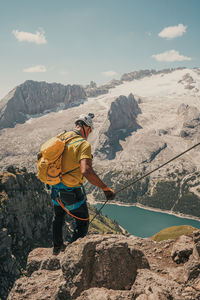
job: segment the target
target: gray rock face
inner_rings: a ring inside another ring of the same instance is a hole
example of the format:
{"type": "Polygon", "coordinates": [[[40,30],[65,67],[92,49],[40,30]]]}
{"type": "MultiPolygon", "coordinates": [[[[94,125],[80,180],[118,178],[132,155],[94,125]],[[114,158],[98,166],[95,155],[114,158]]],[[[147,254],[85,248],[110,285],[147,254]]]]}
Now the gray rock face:
{"type": "Polygon", "coordinates": [[[44,82],[26,81],[26,82],[17,87],[4,99],[0,103],[0,129],[4,128],[11,127],[18,123],[23,123],[27,120],[29,115],[36,115],[55,110],[63,108],[67,108],[76,105],[80,104],[86,97],[85,91],[81,86],[77,85],[68,85],[66,86],[59,84],[54,83],[50,84],[44,82]]]}
{"type": "Polygon", "coordinates": [[[122,81],[113,79],[109,82],[108,83],[98,87],[97,86],[95,82],[91,81],[90,84],[85,87],[84,87],[87,97],[96,97],[100,95],[107,94],[108,94],[109,90],[110,89],[115,87],[123,83],[122,81]]]}
{"type": "MultiPolygon", "coordinates": [[[[131,81],[143,78],[147,76],[151,76],[157,74],[167,74],[173,72],[175,69],[171,68],[169,69],[164,69],[160,71],[153,70],[143,70],[127,73],[123,74],[121,78],[121,81],[131,81]]],[[[176,68],[177,71],[185,68],[176,68]]]]}
{"type": "Polygon", "coordinates": [[[118,130],[129,130],[134,131],[141,127],[136,123],[136,118],[139,113],[141,113],[141,109],[139,108],[138,104],[133,95],[134,94],[130,94],[128,97],[122,96],[121,96],[114,101],[111,105],[110,109],[108,113],[108,118],[110,122],[110,126],[108,130],[108,134],[112,132],[114,132],[118,130]]]}
{"type": "Polygon", "coordinates": [[[96,97],[100,95],[106,94],[108,93],[108,89],[100,87],[96,88],[88,88],[86,89],[86,93],[87,97],[96,97]]]}
{"type": "Polygon", "coordinates": [[[46,228],[51,228],[52,213],[51,204],[48,196],[44,191],[43,186],[39,181],[34,174],[29,174],[25,171],[19,171],[11,167],[7,169],[10,171],[0,175],[0,241],[1,239],[0,248],[0,297],[4,298],[8,292],[14,281],[19,275],[26,264],[26,259],[29,251],[33,249],[33,245],[50,245],[51,235],[51,229],[47,232],[46,228]]]}
{"type": "Polygon", "coordinates": [[[180,136],[183,138],[190,138],[195,135],[199,133],[200,125],[200,113],[197,107],[181,104],[178,109],[177,112],[178,116],[182,119],[182,124],[183,122],[182,128],[180,132],[180,136]]]}
{"type": "Polygon", "coordinates": [[[108,159],[113,159],[118,151],[122,150],[121,146],[119,142],[121,140],[125,140],[125,138],[129,136],[132,132],[137,130],[137,129],[141,128],[136,119],[138,114],[142,113],[132,93],[128,97],[122,96],[118,97],[115,101],[112,102],[110,109],[108,112],[108,122],[110,123],[108,129],[105,133],[106,137],[102,147],[99,151],[105,153],[108,159]]]}

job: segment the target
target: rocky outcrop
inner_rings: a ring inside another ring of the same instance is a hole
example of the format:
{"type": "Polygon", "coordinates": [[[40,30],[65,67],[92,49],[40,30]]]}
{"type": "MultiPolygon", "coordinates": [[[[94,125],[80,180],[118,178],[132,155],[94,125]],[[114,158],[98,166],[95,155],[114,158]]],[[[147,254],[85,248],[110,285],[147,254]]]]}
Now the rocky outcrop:
{"type": "Polygon", "coordinates": [[[100,95],[107,94],[109,91],[109,89],[113,88],[123,83],[122,81],[113,79],[109,82],[108,83],[101,86],[97,87],[96,83],[92,81],[91,80],[90,85],[85,86],[84,89],[86,93],[87,97],[96,97],[100,95]]]}
{"type": "Polygon", "coordinates": [[[141,109],[139,108],[138,104],[133,95],[134,94],[130,94],[128,97],[122,96],[118,97],[114,102],[112,102],[110,109],[108,113],[108,120],[110,121],[110,125],[108,130],[108,134],[110,134],[116,131],[121,130],[129,130],[134,131],[141,127],[136,123],[136,118],[139,113],[141,113],[141,109]]]}
{"type": "Polygon", "coordinates": [[[18,123],[23,123],[31,116],[35,116],[52,111],[69,108],[75,105],[79,105],[86,97],[84,89],[79,85],[65,85],[54,83],[50,84],[45,82],[37,82],[29,80],[17,87],[11,92],[2,100],[0,102],[0,129],[14,126],[18,123]]]}
{"type": "Polygon", "coordinates": [[[121,78],[121,81],[131,81],[144,78],[144,77],[149,76],[155,75],[158,74],[167,74],[173,72],[175,70],[181,70],[185,68],[179,68],[173,69],[175,68],[168,68],[170,69],[165,69],[157,71],[153,69],[151,70],[145,69],[147,70],[141,70],[128,73],[123,74],[121,78]]]}
{"type": "Polygon", "coordinates": [[[125,140],[125,138],[129,136],[133,132],[137,130],[142,127],[137,123],[137,117],[141,112],[141,111],[136,100],[132,93],[128,97],[124,96],[121,96],[115,99],[112,103],[109,111],[108,112],[108,122],[109,124],[108,129],[105,133],[105,140],[102,144],[102,146],[99,151],[105,154],[108,159],[113,159],[118,151],[123,150],[119,142],[121,140],[125,140]]]}
{"type": "Polygon", "coordinates": [[[12,285],[15,279],[20,275],[21,271],[25,266],[28,253],[35,247],[39,245],[50,246],[51,234],[51,230],[47,230],[47,228],[51,228],[52,212],[51,203],[48,195],[44,190],[43,184],[39,182],[35,175],[30,173],[27,173],[25,169],[20,171],[9,166],[8,171],[0,174],[0,236],[1,240],[0,247],[0,272],[1,276],[0,285],[0,297],[4,298],[9,289],[12,285]]]}
{"type": "Polygon", "coordinates": [[[199,134],[200,124],[200,113],[197,107],[193,106],[185,105],[186,104],[181,104],[178,109],[177,112],[178,115],[182,122],[182,128],[180,132],[180,136],[183,138],[192,138],[196,135],[199,134]]]}
{"type": "Polygon", "coordinates": [[[183,263],[189,260],[190,255],[193,253],[194,244],[191,237],[189,237],[182,235],[174,245],[171,253],[172,259],[177,263],[183,263]]]}
{"type": "MultiPolygon", "coordinates": [[[[50,249],[45,249],[39,248],[32,251],[28,258],[26,276],[17,280],[14,287],[8,296],[8,300],[35,299],[52,299],[60,300],[64,299],[89,300],[97,299],[102,300],[119,300],[123,299],[138,300],[193,300],[200,299],[200,275],[199,262],[192,254],[187,262],[183,263],[178,266],[171,258],[170,253],[176,240],[169,240],[157,243],[149,239],[145,239],[112,235],[91,235],[75,242],[67,247],[64,253],[60,253],[57,257],[51,255],[50,249]]],[[[194,240],[200,237],[200,230],[194,234],[193,241],[194,248],[199,243],[194,240]]]]}

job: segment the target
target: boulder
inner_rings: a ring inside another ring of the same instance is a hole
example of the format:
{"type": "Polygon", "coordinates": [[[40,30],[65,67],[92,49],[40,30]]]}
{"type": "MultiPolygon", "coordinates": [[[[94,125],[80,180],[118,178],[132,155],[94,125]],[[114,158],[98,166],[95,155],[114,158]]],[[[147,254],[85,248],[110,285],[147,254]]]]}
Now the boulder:
{"type": "Polygon", "coordinates": [[[134,283],[131,289],[134,293],[134,295],[135,299],[140,300],[144,299],[151,300],[181,300],[181,292],[182,290],[181,285],[172,280],[168,280],[167,278],[160,276],[149,270],[138,270],[138,274],[134,283]]]}
{"type": "Polygon", "coordinates": [[[87,290],[81,293],[81,294],[76,300],[116,300],[123,300],[121,299],[132,300],[133,298],[133,293],[129,291],[122,291],[109,289],[103,288],[91,288],[87,290]]]}
{"type": "Polygon", "coordinates": [[[180,237],[174,245],[172,249],[171,256],[174,262],[178,263],[177,264],[181,263],[185,263],[189,258],[193,251],[194,243],[192,239],[192,238],[183,235],[183,236],[180,237]]]}
{"type": "Polygon", "coordinates": [[[198,278],[200,275],[200,260],[193,259],[193,257],[191,257],[189,261],[184,265],[184,277],[185,281],[190,281],[190,280],[198,278]]]}
{"type": "Polygon", "coordinates": [[[66,285],[71,292],[71,295],[73,299],[80,295],[82,291],[94,287],[104,287],[108,289],[119,290],[126,290],[130,289],[136,277],[137,273],[140,268],[149,268],[149,264],[142,251],[139,250],[132,244],[130,239],[113,235],[103,237],[96,235],[98,236],[90,236],[80,240],[67,247],[65,254],[61,262],[61,265],[64,277],[66,281],[66,285]]]}

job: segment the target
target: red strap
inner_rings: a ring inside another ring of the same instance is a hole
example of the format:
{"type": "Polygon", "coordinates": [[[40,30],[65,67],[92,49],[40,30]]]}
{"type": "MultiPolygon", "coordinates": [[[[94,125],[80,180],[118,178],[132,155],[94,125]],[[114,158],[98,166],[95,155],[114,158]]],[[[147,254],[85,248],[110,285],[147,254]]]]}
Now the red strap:
{"type": "Polygon", "coordinates": [[[58,196],[57,199],[57,201],[64,210],[71,216],[75,218],[80,220],[85,221],[89,220],[89,215],[88,218],[85,219],[81,218],[80,218],[76,216],[69,212],[71,211],[67,210],[61,200],[61,198],[60,200],[58,196]]]}
{"type": "Polygon", "coordinates": [[[114,192],[111,188],[107,187],[106,187],[101,190],[105,191],[109,191],[114,193],[114,192]]]}

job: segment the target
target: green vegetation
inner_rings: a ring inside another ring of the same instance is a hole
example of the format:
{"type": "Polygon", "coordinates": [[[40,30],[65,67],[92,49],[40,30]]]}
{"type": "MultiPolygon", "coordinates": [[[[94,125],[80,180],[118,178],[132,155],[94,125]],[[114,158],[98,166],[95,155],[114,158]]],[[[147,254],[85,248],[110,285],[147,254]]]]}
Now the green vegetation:
{"type": "Polygon", "coordinates": [[[158,182],[155,188],[152,196],[148,196],[146,195],[142,197],[138,200],[141,204],[157,208],[163,209],[170,210],[178,198],[178,193],[179,189],[176,185],[176,182],[172,181],[160,181],[162,182],[158,182]]]}
{"type": "MultiPolygon", "coordinates": [[[[127,235],[129,233],[123,231],[117,222],[112,220],[105,216],[104,216],[100,213],[93,221],[90,225],[89,229],[89,233],[92,234],[99,234],[97,233],[106,234],[123,234],[127,235]]],[[[90,220],[92,219],[95,214],[96,214],[97,210],[96,208],[90,205],[89,206],[90,220]]]]}
{"type": "Polygon", "coordinates": [[[200,199],[194,194],[190,192],[187,192],[179,199],[174,208],[174,212],[175,211],[195,216],[199,218],[200,216],[200,199]]]}
{"type": "MultiPolygon", "coordinates": [[[[114,190],[118,190],[125,186],[131,185],[126,189],[125,189],[115,197],[115,201],[119,201],[123,203],[139,203],[143,205],[164,210],[171,210],[185,214],[200,217],[200,198],[191,189],[191,187],[196,187],[196,191],[200,191],[199,184],[200,186],[200,173],[196,172],[188,175],[186,169],[180,170],[176,167],[173,172],[169,172],[169,168],[167,169],[166,180],[152,181],[149,176],[138,182],[133,185],[132,184],[136,179],[141,177],[146,172],[143,169],[143,173],[127,170],[123,170],[111,169],[103,170],[98,166],[98,172],[108,186],[112,187],[114,190]]],[[[93,193],[94,198],[101,201],[105,200],[105,195],[101,190],[89,184],[87,186],[87,193],[93,193]]]]}
{"type": "Polygon", "coordinates": [[[163,229],[163,230],[153,236],[152,237],[153,240],[157,242],[158,242],[170,239],[177,239],[182,235],[191,235],[197,228],[187,225],[183,225],[181,226],[175,226],[163,229]]]}

